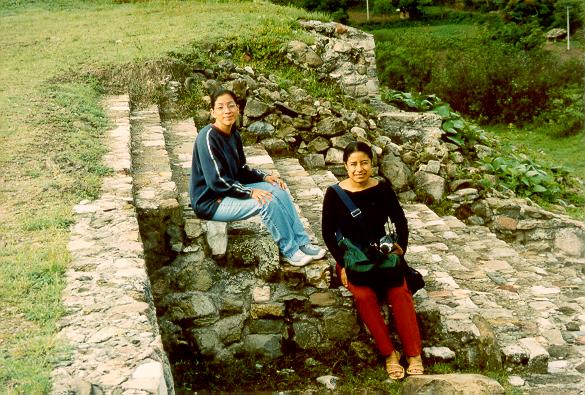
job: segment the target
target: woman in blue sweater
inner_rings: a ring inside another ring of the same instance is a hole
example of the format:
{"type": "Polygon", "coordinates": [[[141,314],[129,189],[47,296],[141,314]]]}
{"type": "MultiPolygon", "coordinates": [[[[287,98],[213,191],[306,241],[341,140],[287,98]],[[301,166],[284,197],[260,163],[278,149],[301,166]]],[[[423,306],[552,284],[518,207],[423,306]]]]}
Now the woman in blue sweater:
{"type": "Polygon", "coordinates": [[[211,96],[211,116],[215,119],[214,123],[206,126],[198,133],[194,146],[189,190],[192,207],[199,218],[223,222],[242,220],[260,214],[261,218],[279,247],[285,261],[294,266],[303,266],[315,259],[322,259],[327,251],[312,244],[295,210],[292,199],[285,182],[276,176],[247,166],[240,134],[234,126],[239,115],[239,110],[234,92],[221,88],[211,96]]]}

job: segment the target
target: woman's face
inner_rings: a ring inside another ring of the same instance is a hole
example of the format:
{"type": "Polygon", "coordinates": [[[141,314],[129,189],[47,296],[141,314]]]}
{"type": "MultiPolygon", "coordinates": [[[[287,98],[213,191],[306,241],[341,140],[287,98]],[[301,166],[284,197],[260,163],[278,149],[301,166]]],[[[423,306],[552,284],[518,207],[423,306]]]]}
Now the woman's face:
{"type": "Polygon", "coordinates": [[[237,117],[239,114],[239,109],[234,99],[230,94],[226,93],[218,97],[217,98],[214,106],[211,111],[212,118],[215,118],[217,125],[222,126],[229,129],[236,121],[237,117]]]}
{"type": "Polygon", "coordinates": [[[354,182],[360,184],[368,181],[372,174],[372,161],[365,152],[358,151],[349,155],[345,165],[349,178],[354,182]]]}

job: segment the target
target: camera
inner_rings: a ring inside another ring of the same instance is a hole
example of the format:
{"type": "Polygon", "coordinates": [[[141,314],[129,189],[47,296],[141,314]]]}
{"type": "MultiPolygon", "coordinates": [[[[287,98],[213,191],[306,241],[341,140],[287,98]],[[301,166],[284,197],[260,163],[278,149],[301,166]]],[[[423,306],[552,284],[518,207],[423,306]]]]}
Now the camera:
{"type": "Polygon", "coordinates": [[[392,236],[394,235],[386,234],[379,240],[378,244],[378,248],[381,253],[387,255],[391,253],[395,248],[394,244],[396,239],[392,236]]]}

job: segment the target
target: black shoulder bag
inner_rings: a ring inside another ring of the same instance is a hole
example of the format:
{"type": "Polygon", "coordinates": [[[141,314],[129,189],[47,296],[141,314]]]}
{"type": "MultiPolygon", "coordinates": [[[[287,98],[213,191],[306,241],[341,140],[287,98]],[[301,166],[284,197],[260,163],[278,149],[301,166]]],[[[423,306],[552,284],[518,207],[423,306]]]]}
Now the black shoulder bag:
{"type": "MultiPolygon", "coordinates": [[[[338,228],[336,232],[337,243],[344,249],[344,260],[346,272],[351,283],[358,285],[369,285],[373,282],[385,280],[400,275],[400,268],[403,273],[409,289],[413,295],[425,285],[422,274],[407,264],[404,258],[393,252],[396,239],[394,228],[389,225],[389,231],[378,243],[362,247],[357,245],[343,236],[338,228]]],[[[363,217],[360,210],[345,191],[337,183],[331,186],[339,196],[362,231],[366,229],[363,217]]]]}

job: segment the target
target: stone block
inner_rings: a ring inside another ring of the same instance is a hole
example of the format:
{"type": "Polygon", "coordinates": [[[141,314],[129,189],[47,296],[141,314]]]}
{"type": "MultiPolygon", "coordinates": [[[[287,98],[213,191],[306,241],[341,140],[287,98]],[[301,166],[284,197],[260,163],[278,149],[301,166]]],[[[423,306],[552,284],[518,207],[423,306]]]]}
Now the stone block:
{"type": "Polygon", "coordinates": [[[282,355],[281,344],[282,340],[282,336],[277,334],[250,334],[244,338],[244,350],[251,354],[257,354],[272,359],[276,358],[282,355]]]}
{"type": "Polygon", "coordinates": [[[285,312],[285,305],[282,303],[267,303],[263,304],[253,303],[250,307],[250,314],[251,318],[255,319],[262,318],[268,318],[283,317],[285,312]]]}
{"type": "Polygon", "coordinates": [[[402,389],[402,393],[407,394],[439,394],[462,395],[466,394],[487,395],[505,394],[504,388],[495,380],[479,374],[444,374],[442,375],[434,375],[410,376],[405,382],[402,389]]]}

